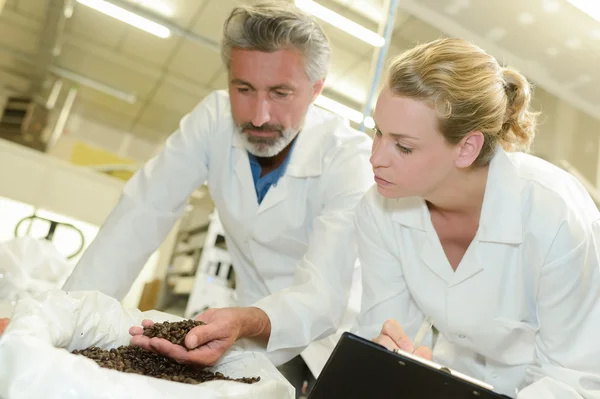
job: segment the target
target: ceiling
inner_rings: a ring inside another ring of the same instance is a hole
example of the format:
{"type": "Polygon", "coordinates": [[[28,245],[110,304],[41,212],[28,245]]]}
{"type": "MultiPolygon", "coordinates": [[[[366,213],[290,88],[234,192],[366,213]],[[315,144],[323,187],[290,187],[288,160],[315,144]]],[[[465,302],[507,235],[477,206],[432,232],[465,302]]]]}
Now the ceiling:
{"type": "MultiPolygon", "coordinates": [[[[138,7],[139,13],[152,14],[182,32],[163,40],[75,2],[73,16],[65,23],[61,53],[50,63],[125,93],[135,93],[136,101],[131,103],[86,86],[80,86],[73,112],[83,117],[154,142],[161,142],[176,128],[181,117],[188,112],[211,90],[226,88],[226,77],[216,45],[220,40],[223,21],[235,5],[257,1],[225,0],[109,0],[114,3],[138,7]],[[213,44],[202,44],[203,37],[213,44]]],[[[600,120],[600,24],[563,0],[507,0],[500,2],[465,0],[401,0],[388,56],[394,55],[416,42],[424,42],[446,35],[470,38],[503,61],[516,66],[539,85],[600,120]]],[[[55,0],[7,0],[0,17],[0,84],[17,91],[27,91],[37,75],[36,62],[45,44],[42,33],[47,27],[48,4],[55,0]]],[[[335,27],[323,24],[332,43],[333,57],[325,95],[360,111],[368,96],[374,48],[335,27]]],[[[378,30],[377,14],[383,15],[383,0],[319,0],[318,2],[373,30],[378,30]],[[365,6],[370,6],[372,16],[367,15],[365,6]]]]}

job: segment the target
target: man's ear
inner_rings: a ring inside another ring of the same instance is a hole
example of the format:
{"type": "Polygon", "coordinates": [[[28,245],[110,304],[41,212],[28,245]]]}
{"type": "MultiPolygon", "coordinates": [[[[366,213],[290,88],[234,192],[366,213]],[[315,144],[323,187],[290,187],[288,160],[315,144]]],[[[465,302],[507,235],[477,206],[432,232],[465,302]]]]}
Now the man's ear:
{"type": "Polygon", "coordinates": [[[316,99],[321,93],[324,87],[325,79],[326,78],[322,78],[314,83],[313,86],[313,92],[312,101],[314,102],[316,99]]]}
{"type": "Polygon", "coordinates": [[[479,155],[484,144],[484,135],[479,131],[474,131],[467,134],[459,144],[459,151],[458,156],[455,161],[456,166],[459,168],[467,168],[471,166],[475,161],[479,155]]]}

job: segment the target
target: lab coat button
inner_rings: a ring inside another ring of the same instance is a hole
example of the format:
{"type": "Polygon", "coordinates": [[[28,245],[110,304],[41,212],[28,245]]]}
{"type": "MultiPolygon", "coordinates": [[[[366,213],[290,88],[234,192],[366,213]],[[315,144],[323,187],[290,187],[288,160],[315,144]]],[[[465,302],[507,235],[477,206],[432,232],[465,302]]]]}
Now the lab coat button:
{"type": "Polygon", "coordinates": [[[465,339],[467,337],[465,335],[461,334],[457,336],[461,339],[465,339]]]}
{"type": "Polygon", "coordinates": [[[496,373],[492,373],[491,375],[492,379],[494,379],[498,378],[498,374],[496,373]]]}

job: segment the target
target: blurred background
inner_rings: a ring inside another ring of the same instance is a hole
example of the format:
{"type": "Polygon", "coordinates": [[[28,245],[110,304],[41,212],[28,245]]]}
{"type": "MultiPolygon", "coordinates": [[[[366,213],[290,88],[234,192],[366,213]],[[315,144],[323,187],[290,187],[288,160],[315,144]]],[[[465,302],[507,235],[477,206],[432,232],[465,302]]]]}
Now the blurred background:
{"type": "MultiPolygon", "coordinates": [[[[160,150],[166,138],[177,128],[180,119],[211,91],[227,88],[227,73],[220,61],[219,46],[223,22],[234,6],[257,1],[219,0],[0,0],[0,242],[24,236],[49,239],[70,264],[74,264],[95,236],[100,225],[115,204],[128,177],[160,150]]],[[[503,63],[519,69],[535,86],[534,107],[543,114],[532,152],[576,175],[599,204],[600,159],[600,2],[583,0],[507,0],[503,1],[461,0],[296,0],[296,4],[315,15],[332,41],[333,57],[326,87],[316,104],[350,119],[354,127],[371,135],[372,120],[369,116],[382,80],[380,74],[389,58],[418,43],[446,36],[458,36],[473,41],[503,63]]],[[[188,209],[160,249],[153,255],[124,302],[128,306],[161,309],[188,316],[209,306],[226,304],[233,292],[233,276],[219,222],[206,188],[201,186],[190,199],[188,209]]]]}

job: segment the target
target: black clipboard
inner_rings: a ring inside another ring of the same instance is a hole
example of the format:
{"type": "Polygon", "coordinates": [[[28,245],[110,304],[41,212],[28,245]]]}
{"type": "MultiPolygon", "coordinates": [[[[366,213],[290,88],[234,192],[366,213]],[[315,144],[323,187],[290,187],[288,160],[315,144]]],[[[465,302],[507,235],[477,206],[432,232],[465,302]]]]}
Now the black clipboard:
{"type": "Polygon", "coordinates": [[[510,398],[494,392],[489,385],[430,362],[425,362],[413,355],[400,352],[393,352],[380,345],[345,331],[341,337],[310,393],[307,399],[368,399],[372,398],[383,399],[505,399],[510,398]]]}

